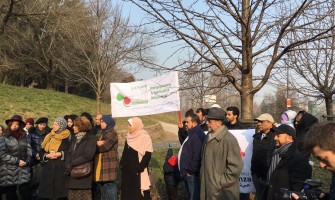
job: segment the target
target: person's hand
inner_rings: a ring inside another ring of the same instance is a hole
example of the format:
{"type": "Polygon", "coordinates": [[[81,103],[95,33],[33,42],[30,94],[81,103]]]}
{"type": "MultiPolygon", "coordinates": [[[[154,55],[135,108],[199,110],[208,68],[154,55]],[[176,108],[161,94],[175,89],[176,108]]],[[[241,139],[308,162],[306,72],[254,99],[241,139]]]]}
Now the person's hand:
{"type": "Polygon", "coordinates": [[[53,159],[57,159],[58,157],[57,158],[57,153],[53,152],[50,152],[50,153],[46,155],[46,158],[53,160],[53,159]]]}
{"type": "Polygon", "coordinates": [[[183,128],[183,123],[181,122],[178,123],[178,128],[183,128]]]}
{"type": "Polygon", "coordinates": [[[97,141],[97,145],[100,146],[104,144],[106,142],[104,141],[97,141]]]}
{"type": "Polygon", "coordinates": [[[21,167],[26,166],[26,162],[22,161],[24,160],[19,160],[19,166],[21,167]]]}
{"type": "Polygon", "coordinates": [[[40,160],[40,158],[39,154],[35,154],[37,155],[35,156],[37,160],[40,160]]]}
{"type": "Polygon", "coordinates": [[[293,193],[291,194],[293,195],[291,195],[293,199],[297,199],[295,200],[299,199],[299,196],[297,194],[293,193]]]}

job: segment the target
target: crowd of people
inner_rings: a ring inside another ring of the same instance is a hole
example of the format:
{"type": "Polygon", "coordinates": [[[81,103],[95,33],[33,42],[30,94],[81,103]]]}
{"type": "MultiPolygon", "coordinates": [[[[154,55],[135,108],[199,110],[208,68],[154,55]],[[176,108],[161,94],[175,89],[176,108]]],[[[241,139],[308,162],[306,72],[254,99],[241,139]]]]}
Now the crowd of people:
{"type": "Polygon", "coordinates": [[[16,115],[5,121],[7,127],[0,126],[0,200],[4,194],[7,200],[27,200],[44,199],[90,200],[94,199],[113,200],[118,200],[117,178],[119,167],[121,170],[121,199],[133,200],[150,199],[150,182],[147,168],[153,151],[151,139],[140,118],[134,117],[128,120],[128,132],[123,153],[120,162],[118,154],[118,134],[114,128],[116,123],[111,116],[99,114],[95,116],[95,122],[89,113],[85,112],[80,115],[68,115],[56,118],[50,128],[48,124],[49,119],[41,116],[35,123],[33,118],[27,118],[24,122],[20,115],[16,115]]]}
{"type": "MultiPolygon", "coordinates": [[[[310,128],[319,124],[316,117],[304,111],[297,112],[290,110],[284,111],[281,116],[281,121],[278,125],[270,114],[264,113],[254,119],[257,128],[252,140],[253,151],[251,159],[251,172],[253,185],[257,191],[253,194],[240,193],[239,177],[244,165],[242,161],[238,143],[229,130],[248,129],[248,125],[242,123],[239,119],[239,109],[234,106],[229,107],[224,110],[217,105],[208,109],[198,108],[195,113],[192,108],[186,112],[184,122],[179,124],[179,130],[178,134],[181,145],[177,158],[173,157],[172,149],[169,149],[164,166],[164,172],[167,192],[170,200],[175,199],[178,195],[178,185],[180,181],[184,182],[188,197],[192,200],[228,199],[237,200],[247,200],[253,198],[257,200],[270,200],[283,199],[283,187],[289,191],[302,191],[305,185],[305,181],[312,178],[312,168],[309,161],[312,152],[311,147],[305,149],[304,144],[310,128]]],[[[324,166],[326,161],[321,159],[320,166],[324,166]]],[[[297,195],[293,193],[292,199],[298,199],[297,195]]],[[[334,165],[323,168],[333,169],[334,165]]],[[[325,199],[330,196],[320,195],[325,199]]],[[[249,124],[250,129],[255,127],[249,124]]],[[[333,148],[335,145],[335,140],[333,140],[333,148]]],[[[322,158],[316,156],[318,160],[322,158]]]]}
{"type": "MultiPolygon", "coordinates": [[[[110,115],[97,114],[94,121],[89,113],[85,112],[78,116],[74,114],[56,118],[50,128],[48,117],[41,117],[36,120],[27,117],[24,122],[20,115],[15,115],[9,119],[5,120],[7,127],[0,126],[0,196],[5,195],[7,200],[50,199],[89,200],[93,199],[114,200],[118,199],[117,177],[119,168],[121,173],[120,194],[121,200],[132,200],[151,199],[150,192],[151,186],[148,169],[153,151],[152,141],[148,132],[144,130],[144,125],[140,117],[128,118],[127,135],[122,155],[120,161],[118,154],[118,134],[114,128],[116,123],[110,115]]],[[[244,165],[241,156],[240,148],[237,140],[230,130],[245,129],[252,127],[242,123],[239,119],[239,109],[233,105],[225,110],[216,105],[208,109],[198,108],[195,112],[191,109],[185,113],[185,121],[179,123],[178,135],[181,146],[177,155],[173,154],[172,145],[168,150],[163,168],[168,198],[172,200],[178,199],[178,186],[181,181],[185,184],[185,190],[190,200],[239,200],[250,199],[250,194],[240,193],[239,177],[244,165]]],[[[320,166],[326,170],[335,172],[335,151],[334,146],[335,130],[334,123],[319,123],[316,117],[304,111],[296,112],[289,110],[282,113],[280,124],[275,123],[274,118],[266,112],[255,118],[257,126],[252,142],[253,150],[251,161],[251,172],[253,184],[256,190],[255,196],[256,200],[273,200],[282,199],[282,187],[291,191],[301,191],[304,187],[304,181],[312,177],[312,168],[309,161],[311,153],[320,161],[320,166]]],[[[334,199],[332,190],[329,195],[321,194],[320,198],[334,199]]],[[[299,199],[299,195],[293,193],[292,198],[299,199]]]]}

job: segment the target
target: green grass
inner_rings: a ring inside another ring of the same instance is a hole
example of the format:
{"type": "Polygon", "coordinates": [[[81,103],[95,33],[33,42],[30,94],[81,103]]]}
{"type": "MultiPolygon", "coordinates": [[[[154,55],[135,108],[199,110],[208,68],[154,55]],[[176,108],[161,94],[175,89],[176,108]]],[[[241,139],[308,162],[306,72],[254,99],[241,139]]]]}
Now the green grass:
{"type": "MultiPolygon", "coordinates": [[[[8,85],[0,84],[0,103],[1,107],[0,124],[5,125],[5,120],[11,118],[14,114],[18,114],[22,116],[24,120],[30,116],[36,120],[40,117],[49,117],[49,126],[56,117],[62,117],[67,114],[75,114],[79,115],[83,112],[88,112],[92,114],[93,118],[96,113],[96,104],[95,100],[74,95],[55,91],[32,88],[12,86],[8,85]]],[[[116,129],[121,130],[125,130],[127,127],[127,120],[129,118],[116,118],[116,129]]],[[[141,118],[146,126],[158,123],[154,116],[142,116],[141,118]]],[[[111,114],[111,104],[102,103],[101,108],[101,113],[106,114],[111,114]]]]}
{"type": "Polygon", "coordinates": [[[322,181],[322,188],[321,186],[322,191],[329,192],[329,190],[332,174],[330,172],[323,169],[319,166],[319,162],[313,157],[311,159],[312,162],[313,160],[314,164],[312,167],[312,179],[317,179],[322,181]]]}
{"type": "Polygon", "coordinates": [[[156,119],[156,120],[168,123],[177,125],[178,123],[178,117],[177,112],[170,112],[168,113],[158,114],[154,115],[150,115],[147,117],[150,117],[156,119]]]}

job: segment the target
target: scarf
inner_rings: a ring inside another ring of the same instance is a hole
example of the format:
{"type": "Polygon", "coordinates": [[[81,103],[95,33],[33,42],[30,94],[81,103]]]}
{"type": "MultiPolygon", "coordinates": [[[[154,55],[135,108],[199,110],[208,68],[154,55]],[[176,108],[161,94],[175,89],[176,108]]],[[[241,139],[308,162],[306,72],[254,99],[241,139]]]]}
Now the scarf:
{"type": "Polygon", "coordinates": [[[22,135],[20,131],[19,130],[13,131],[10,130],[10,135],[16,139],[16,140],[20,140],[19,139],[21,136],[22,135]]]}
{"type": "Polygon", "coordinates": [[[269,184],[270,180],[270,179],[273,172],[280,161],[282,156],[286,153],[288,149],[292,144],[292,143],[293,142],[289,143],[279,148],[274,150],[271,163],[267,176],[267,180],[269,184]]]}
{"type": "Polygon", "coordinates": [[[70,132],[66,129],[59,133],[56,133],[56,132],[52,130],[49,134],[47,134],[42,143],[41,146],[46,152],[50,152],[52,151],[57,152],[61,144],[62,140],[67,138],[70,136],[70,132]]]}
{"type": "Polygon", "coordinates": [[[77,144],[80,143],[80,142],[82,139],[86,134],[86,132],[80,132],[75,135],[76,139],[76,142],[77,144]]]}
{"type": "MultiPolygon", "coordinates": [[[[144,127],[143,123],[141,119],[137,117],[135,117],[128,120],[129,123],[133,128],[132,132],[127,134],[127,138],[126,139],[129,146],[138,152],[138,158],[140,163],[142,159],[145,154],[145,152],[153,152],[153,148],[152,143],[150,136],[147,131],[146,131],[142,128],[144,127]]],[[[146,167],[142,173],[141,171],[141,178],[140,176],[141,184],[141,191],[150,189],[150,185],[151,185],[147,168],[146,167]]]]}

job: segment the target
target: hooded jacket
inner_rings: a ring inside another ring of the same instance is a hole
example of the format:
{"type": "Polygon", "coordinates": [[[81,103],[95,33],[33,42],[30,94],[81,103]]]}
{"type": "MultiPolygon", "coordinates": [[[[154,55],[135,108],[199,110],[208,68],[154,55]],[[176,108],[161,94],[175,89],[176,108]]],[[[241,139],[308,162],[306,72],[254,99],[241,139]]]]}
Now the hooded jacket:
{"type": "Polygon", "coordinates": [[[310,128],[316,123],[318,122],[318,119],[314,116],[309,113],[304,111],[300,111],[299,113],[298,111],[297,117],[300,113],[302,115],[301,119],[298,124],[295,117],[294,123],[294,127],[296,130],[296,142],[298,151],[301,152],[308,160],[310,157],[311,153],[305,151],[303,147],[303,143],[305,139],[305,137],[310,128]]]}

